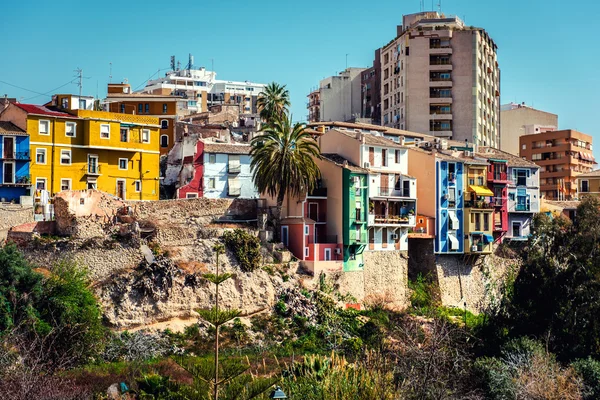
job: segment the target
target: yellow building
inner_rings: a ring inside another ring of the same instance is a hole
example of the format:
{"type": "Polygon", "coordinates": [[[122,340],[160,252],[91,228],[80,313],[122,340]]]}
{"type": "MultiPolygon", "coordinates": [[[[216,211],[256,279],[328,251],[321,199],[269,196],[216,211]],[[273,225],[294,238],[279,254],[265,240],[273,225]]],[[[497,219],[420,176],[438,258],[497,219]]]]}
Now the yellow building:
{"type": "Polygon", "coordinates": [[[492,199],[494,194],[487,186],[487,162],[478,162],[470,159],[470,163],[465,163],[466,174],[464,174],[466,180],[465,185],[466,191],[465,195],[464,214],[464,250],[465,254],[488,254],[492,252],[493,236],[493,206],[492,199]]]}
{"type": "Polygon", "coordinates": [[[30,166],[31,181],[35,190],[48,190],[51,196],[62,190],[75,190],[98,189],[127,200],[159,200],[159,135],[160,127],[158,117],[132,115],[91,110],[94,98],[63,95],[73,97],[68,103],[61,98],[55,98],[56,104],[69,105],[69,109],[13,103],[0,114],[0,120],[9,121],[22,129],[26,130],[30,137],[30,152],[32,160],[30,166]]]}

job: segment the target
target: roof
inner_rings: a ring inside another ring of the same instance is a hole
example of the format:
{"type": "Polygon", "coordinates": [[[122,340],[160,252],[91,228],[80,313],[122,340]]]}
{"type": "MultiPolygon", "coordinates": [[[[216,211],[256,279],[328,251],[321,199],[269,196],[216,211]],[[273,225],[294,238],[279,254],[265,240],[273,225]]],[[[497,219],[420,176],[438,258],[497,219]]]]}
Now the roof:
{"type": "Polygon", "coordinates": [[[358,129],[370,131],[375,131],[382,132],[387,135],[399,136],[414,137],[426,139],[432,139],[435,137],[430,135],[417,132],[408,131],[389,127],[371,124],[331,121],[333,122],[313,122],[306,125],[309,127],[328,126],[333,127],[339,127],[353,129],[358,129]]]}
{"type": "Polygon", "coordinates": [[[16,135],[25,136],[28,134],[27,133],[12,123],[7,121],[0,121],[0,135],[16,135]]]}
{"type": "Polygon", "coordinates": [[[477,153],[478,156],[483,157],[487,159],[502,160],[506,160],[509,167],[518,167],[541,168],[533,162],[512,154],[495,148],[487,147],[479,147],[479,151],[477,153]]]}
{"type": "Polygon", "coordinates": [[[591,178],[596,177],[600,178],[600,168],[599,170],[595,170],[590,172],[584,173],[577,175],[577,178],[591,178]]]}
{"type": "MultiPolygon", "coordinates": [[[[375,146],[380,146],[396,148],[404,149],[408,147],[403,146],[395,142],[390,139],[385,138],[381,136],[377,136],[367,133],[362,133],[362,137],[364,138],[364,143],[368,145],[375,146]]],[[[356,139],[357,132],[333,129],[335,131],[343,134],[349,137],[356,139]]]]}
{"type": "Polygon", "coordinates": [[[247,144],[218,143],[206,141],[204,141],[204,153],[212,153],[235,154],[250,154],[251,146],[247,144]]]}
{"type": "Polygon", "coordinates": [[[143,98],[162,98],[166,100],[182,100],[183,98],[182,96],[162,95],[157,94],[143,93],[138,92],[134,93],[108,93],[106,98],[134,98],[138,99],[143,98]]]}
{"type": "Polygon", "coordinates": [[[332,153],[322,153],[321,155],[324,160],[331,162],[335,164],[340,167],[345,168],[353,172],[360,173],[367,173],[369,171],[354,164],[338,154],[332,153]]]}
{"type": "Polygon", "coordinates": [[[54,117],[65,118],[78,119],[77,117],[71,114],[66,113],[52,110],[44,106],[32,105],[33,104],[11,103],[20,108],[29,114],[42,115],[54,117]]]}

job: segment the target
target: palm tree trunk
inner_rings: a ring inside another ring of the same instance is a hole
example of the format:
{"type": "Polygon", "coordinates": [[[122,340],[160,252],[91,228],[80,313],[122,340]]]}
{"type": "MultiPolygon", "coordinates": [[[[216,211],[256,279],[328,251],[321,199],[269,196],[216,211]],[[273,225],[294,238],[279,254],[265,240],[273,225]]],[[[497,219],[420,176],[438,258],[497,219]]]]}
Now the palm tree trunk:
{"type": "Polygon", "coordinates": [[[275,220],[275,233],[274,235],[276,240],[281,240],[281,234],[280,230],[281,222],[281,217],[282,207],[285,195],[285,190],[282,186],[277,196],[277,203],[276,207],[277,213],[275,220]]]}
{"type": "MultiPolygon", "coordinates": [[[[216,324],[215,337],[215,366],[214,389],[214,400],[218,400],[218,390],[219,356],[219,330],[220,326],[216,324]]],[[[215,310],[216,310],[215,315],[218,315],[219,311],[219,284],[216,285],[215,310]]],[[[216,276],[219,277],[219,252],[217,252],[216,272],[216,276]]]]}

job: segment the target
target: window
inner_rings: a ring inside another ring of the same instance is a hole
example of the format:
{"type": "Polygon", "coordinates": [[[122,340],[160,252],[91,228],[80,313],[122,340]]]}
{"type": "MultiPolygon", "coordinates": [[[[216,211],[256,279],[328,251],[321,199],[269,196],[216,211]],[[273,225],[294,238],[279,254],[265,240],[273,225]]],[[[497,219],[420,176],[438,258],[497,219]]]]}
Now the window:
{"type": "Polygon", "coordinates": [[[142,181],[138,180],[134,182],[135,188],[135,192],[141,192],[141,182],[142,181]]]}
{"type": "Polygon", "coordinates": [[[120,107],[120,111],[121,113],[125,113],[125,104],[121,104],[120,107]]]}
{"type": "Polygon", "coordinates": [[[84,99],[79,99],[79,109],[85,110],[86,108],[86,100],[84,99]]]}
{"type": "Polygon", "coordinates": [[[90,190],[96,190],[97,188],[97,181],[93,180],[94,181],[88,181],[87,184],[87,189],[90,190]]]}
{"type": "Polygon", "coordinates": [[[307,236],[309,235],[309,227],[310,226],[306,225],[304,227],[304,235],[307,236]]]}
{"type": "Polygon", "coordinates": [[[71,190],[71,179],[61,179],[61,191],[67,190],[71,190]]]}
{"type": "Polygon", "coordinates": [[[123,142],[128,142],[129,133],[129,129],[125,128],[120,128],[120,141],[123,142]]]}
{"type": "Polygon", "coordinates": [[[37,148],[39,149],[36,149],[36,163],[39,164],[43,165],[46,164],[46,149],[41,148],[37,148]]]}
{"type": "Polygon", "coordinates": [[[526,144],[523,144],[522,147],[523,150],[526,150],[526,144]]]}
{"type": "Polygon", "coordinates": [[[309,248],[307,247],[305,247],[305,257],[308,257],[309,255],[309,248]]]}
{"type": "Polygon", "coordinates": [[[525,169],[515,169],[517,170],[513,170],[513,180],[516,181],[517,186],[525,186],[527,178],[530,176],[530,171],[525,169]]]}
{"type": "Polygon", "coordinates": [[[387,154],[387,149],[382,149],[382,154],[381,152],[382,158],[382,166],[384,166],[384,167],[388,165],[387,154]]]}
{"type": "Polygon", "coordinates": [[[215,178],[209,178],[208,184],[208,188],[210,189],[214,189],[215,187],[215,178]]]}
{"type": "Polygon", "coordinates": [[[128,159],[126,158],[119,158],[119,169],[122,170],[127,170],[128,168],[128,159]]]}
{"type": "Polygon", "coordinates": [[[65,127],[65,135],[68,137],[75,137],[76,135],[76,123],[72,122],[66,122],[65,127]]]}
{"type": "Polygon", "coordinates": [[[477,179],[477,183],[479,186],[483,186],[484,184],[484,180],[483,176],[478,176],[477,179]]]}
{"type": "Polygon", "coordinates": [[[169,125],[169,121],[165,119],[164,119],[162,120],[161,121],[161,129],[168,129],[169,125]]]}
{"type": "Polygon", "coordinates": [[[149,107],[149,103],[146,103],[145,106],[145,113],[149,114],[148,113],[150,112],[149,107]]]}
{"type": "Polygon", "coordinates": [[[50,121],[46,120],[40,120],[39,123],[39,134],[42,135],[49,135],[49,133],[50,121]]]}
{"type": "Polygon", "coordinates": [[[160,145],[163,149],[164,148],[168,147],[169,143],[169,140],[168,135],[161,135],[160,140],[160,145]]]}
{"type": "Polygon", "coordinates": [[[589,181],[587,180],[582,180],[581,183],[581,192],[589,192],[589,181]]]}
{"type": "Polygon", "coordinates": [[[483,230],[485,231],[489,231],[489,218],[491,214],[485,213],[481,216],[483,216],[483,230]]]}
{"type": "Polygon", "coordinates": [[[509,195],[509,200],[511,201],[515,201],[515,194],[514,192],[510,192],[509,195]]]}
{"type": "Polygon", "coordinates": [[[61,154],[60,163],[62,165],[71,165],[71,150],[61,150],[61,154]]]}
{"type": "Polygon", "coordinates": [[[97,155],[88,155],[88,169],[87,167],[88,174],[99,174],[100,168],[99,164],[98,157],[97,155]]]}
{"type": "Polygon", "coordinates": [[[138,114],[142,114],[143,112],[143,105],[144,104],[140,103],[138,105],[138,114]]]}
{"type": "Polygon", "coordinates": [[[455,208],[456,206],[456,188],[452,187],[448,189],[448,207],[451,208],[455,208]]]}
{"type": "Polygon", "coordinates": [[[150,143],[150,130],[146,129],[143,129],[142,132],[142,143],[150,143]]]}
{"type": "Polygon", "coordinates": [[[36,178],[36,190],[46,190],[46,178],[36,178]]]}
{"type": "Polygon", "coordinates": [[[186,198],[189,199],[194,198],[198,198],[198,194],[196,193],[186,193],[186,198]]]}
{"type": "Polygon", "coordinates": [[[168,108],[166,103],[163,103],[163,114],[167,114],[167,112],[168,108]]]}
{"type": "Polygon", "coordinates": [[[213,164],[216,163],[216,154],[209,154],[209,163],[213,164]]]}
{"type": "Polygon", "coordinates": [[[110,125],[108,124],[101,124],[100,127],[100,138],[103,139],[109,139],[110,137],[110,125]]]}

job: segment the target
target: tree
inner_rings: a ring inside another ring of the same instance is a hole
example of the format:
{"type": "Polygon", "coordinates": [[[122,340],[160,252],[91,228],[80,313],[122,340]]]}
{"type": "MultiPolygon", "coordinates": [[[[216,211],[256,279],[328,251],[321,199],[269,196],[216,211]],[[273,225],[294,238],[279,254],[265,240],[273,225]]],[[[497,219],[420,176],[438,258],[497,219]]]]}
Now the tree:
{"type": "Polygon", "coordinates": [[[280,85],[274,82],[272,82],[265,87],[264,91],[260,92],[257,101],[257,107],[259,111],[261,119],[266,122],[270,122],[277,118],[284,117],[287,113],[289,106],[290,106],[289,93],[285,85],[280,85]]]}
{"type": "Polygon", "coordinates": [[[315,188],[320,172],[314,160],[320,157],[320,149],[313,137],[305,130],[305,126],[299,123],[292,124],[291,118],[285,116],[266,123],[262,130],[264,134],[254,138],[251,143],[252,148],[250,152],[252,159],[251,166],[253,173],[253,181],[259,192],[277,197],[277,218],[279,218],[285,195],[296,197],[303,193],[310,192],[315,188]]]}
{"type": "Polygon", "coordinates": [[[220,327],[236,318],[240,315],[240,311],[235,309],[221,310],[219,306],[219,285],[232,277],[229,273],[219,274],[219,256],[224,253],[224,246],[219,244],[214,247],[216,255],[216,274],[204,274],[204,278],[211,282],[215,285],[215,306],[207,310],[197,310],[201,318],[213,326],[215,331],[214,360],[208,359],[200,359],[193,357],[181,358],[176,360],[178,364],[194,377],[194,385],[190,387],[180,387],[180,391],[191,399],[233,399],[248,400],[254,398],[268,390],[275,383],[276,379],[255,378],[245,373],[250,367],[235,359],[227,359],[220,363],[219,354],[219,333],[220,327]]]}

